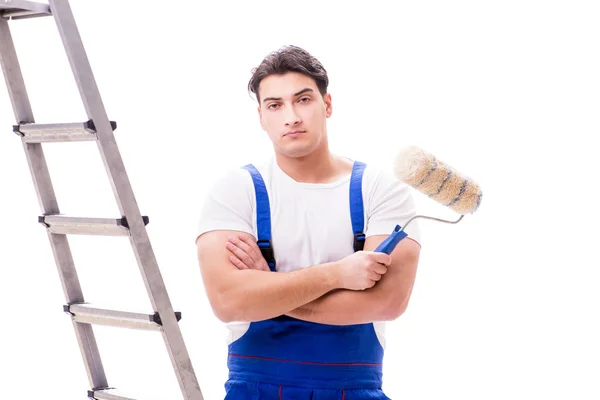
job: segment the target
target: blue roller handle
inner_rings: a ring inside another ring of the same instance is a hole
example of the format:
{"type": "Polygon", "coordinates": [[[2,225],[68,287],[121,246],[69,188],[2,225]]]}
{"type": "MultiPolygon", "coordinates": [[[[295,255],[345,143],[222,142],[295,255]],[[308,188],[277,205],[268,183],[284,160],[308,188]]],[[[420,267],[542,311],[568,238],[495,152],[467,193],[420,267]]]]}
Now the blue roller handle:
{"type": "Polygon", "coordinates": [[[398,224],[394,230],[389,237],[384,240],[374,251],[377,252],[382,252],[390,255],[401,240],[408,236],[401,228],[398,224]]]}

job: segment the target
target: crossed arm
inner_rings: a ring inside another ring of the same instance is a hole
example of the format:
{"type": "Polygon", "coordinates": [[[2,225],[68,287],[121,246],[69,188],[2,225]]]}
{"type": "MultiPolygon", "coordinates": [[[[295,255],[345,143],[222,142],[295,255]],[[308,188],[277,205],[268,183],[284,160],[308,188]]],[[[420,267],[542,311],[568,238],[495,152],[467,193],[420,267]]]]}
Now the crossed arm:
{"type": "MultiPolygon", "coordinates": [[[[420,250],[419,244],[409,238],[402,240],[391,255],[392,261],[384,275],[372,288],[360,291],[340,289],[339,274],[340,265],[336,263],[322,264],[287,273],[274,273],[265,271],[264,264],[253,267],[241,265],[232,258],[235,249],[258,252],[254,237],[245,233],[232,231],[213,231],[200,236],[197,241],[198,259],[207,295],[216,316],[223,321],[256,321],[275,317],[284,314],[307,321],[337,325],[346,325],[396,319],[406,310],[414,283],[420,250]],[[228,238],[234,236],[239,240],[228,245],[228,238]]],[[[364,251],[371,252],[387,237],[383,235],[366,238],[364,251]]],[[[256,262],[260,262],[260,258],[255,255],[256,262]]]]}
{"type": "MultiPolygon", "coordinates": [[[[394,320],[403,314],[407,307],[414,284],[420,249],[419,244],[410,238],[406,238],[399,243],[392,254],[392,262],[383,276],[372,288],[361,291],[347,290],[335,290],[311,302],[297,308],[289,312],[289,316],[307,321],[336,325],[360,324],[376,321],[394,320]]],[[[364,251],[373,251],[387,236],[372,236],[366,239],[364,251]]]]}

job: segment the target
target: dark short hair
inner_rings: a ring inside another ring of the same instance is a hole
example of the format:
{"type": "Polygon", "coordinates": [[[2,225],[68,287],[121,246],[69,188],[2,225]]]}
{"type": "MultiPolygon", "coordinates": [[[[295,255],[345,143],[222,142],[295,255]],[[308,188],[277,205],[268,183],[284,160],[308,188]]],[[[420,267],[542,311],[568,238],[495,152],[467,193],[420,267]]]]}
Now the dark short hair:
{"type": "Polygon", "coordinates": [[[327,72],[319,60],[303,49],[297,46],[289,45],[281,48],[271,53],[264,58],[260,65],[252,70],[252,76],[248,85],[248,90],[256,95],[256,99],[260,102],[258,90],[261,81],[265,78],[271,75],[279,75],[291,72],[297,72],[306,75],[314,80],[322,96],[326,95],[329,82],[327,72]]]}

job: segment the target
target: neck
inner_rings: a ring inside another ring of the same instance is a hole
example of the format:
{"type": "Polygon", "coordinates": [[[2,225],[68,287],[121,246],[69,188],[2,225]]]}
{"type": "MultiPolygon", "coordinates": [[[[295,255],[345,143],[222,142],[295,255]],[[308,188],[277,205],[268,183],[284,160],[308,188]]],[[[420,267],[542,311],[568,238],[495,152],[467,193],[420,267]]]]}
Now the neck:
{"type": "Polygon", "coordinates": [[[351,172],[352,168],[352,162],[348,160],[331,153],[327,146],[321,146],[310,154],[302,157],[289,157],[276,152],[276,160],[279,167],[284,173],[297,182],[308,183],[329,183],[337,180],[351,172]]]}

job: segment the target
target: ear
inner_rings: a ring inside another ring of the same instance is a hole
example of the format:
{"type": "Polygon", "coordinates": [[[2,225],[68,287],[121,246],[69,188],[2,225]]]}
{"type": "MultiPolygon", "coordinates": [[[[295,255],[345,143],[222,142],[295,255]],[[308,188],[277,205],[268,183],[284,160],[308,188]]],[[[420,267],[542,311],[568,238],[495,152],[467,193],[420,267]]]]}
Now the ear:
{"type": "Polygon", "coordinates": [[[259,106],[258,105],[257,110],[259,115],[259,119],[261,126],[263,130],[266,130],[264,124],[264,122],[262,116],[261,107],[259,106]]]}
{"type": "Polygon", "coordinates": [[[326,109],[326,117],[329,118],[332,114],[332,102],[330,93],[327,93],[324,98],[325,105],[326,109]]]}

